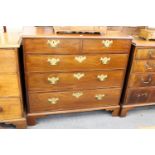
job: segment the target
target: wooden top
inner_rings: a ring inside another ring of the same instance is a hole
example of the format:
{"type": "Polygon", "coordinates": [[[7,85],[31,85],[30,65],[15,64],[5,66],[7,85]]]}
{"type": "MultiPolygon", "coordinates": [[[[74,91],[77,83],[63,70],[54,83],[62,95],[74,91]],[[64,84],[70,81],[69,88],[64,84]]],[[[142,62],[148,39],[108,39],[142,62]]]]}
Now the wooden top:
{"type": "Polygon", "coordinates": [[[155,41],[148,41],[143,39],[137,38],[135,38],[132,42],[133,45],[137,47],[155,47],[155,41]]]}
{"type": "Polygon", "coordinates": [[[103,38],[111,39],[109,38],[114,39],[132,39],[132,36],[128,36],[121,33],[108,33],[108,30],[106,34],[81,34],[83,35],[79,34],[57,34],[53,32],[53,28],[51,27],[24,27],[23,34],[23,38],[50,38],[48,37],[57,38],[77,38],[94,39],[105,39],[103,38]]]}
{"type": "Polygon", "coordinates": [[[20,34],[21,33],[17,33],[13,32],[11,33],[0,33],[0,48],[19,48],[21,43],[22,38],[20,34]]]}

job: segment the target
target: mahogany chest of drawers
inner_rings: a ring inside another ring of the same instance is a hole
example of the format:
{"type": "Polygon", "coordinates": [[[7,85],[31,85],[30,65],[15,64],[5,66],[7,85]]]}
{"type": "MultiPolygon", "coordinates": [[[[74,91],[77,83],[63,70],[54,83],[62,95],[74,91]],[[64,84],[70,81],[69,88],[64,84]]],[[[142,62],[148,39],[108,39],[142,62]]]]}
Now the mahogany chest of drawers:
{"type": "Polygon", "coordinates": [[[129,66],[129,72],[127,76],[126,86],[124,96],[122,103],[124,103],[122,105],[121,116],[126,116],[127,112],[131,109],[136,107],[152,105],[155,105],[155,41],[135,40],[133,41],[131,59],[129,66]]]}
{"type": "Polygon", "coordinates": [[[48,115],[53,114],[73,112],[77,112],[97,110],[104,109],[112,112],[113,116],[118,116],[120,108],[119,104],[126,68],[130,51],[132,37],[126,36],[113,36],[91,35],[66,34],[62,35],[54,34],[51,28],[46,27],[38,28],[34,27],[32,28],[26,28],[23,35],[24,63],[27,94],[28,110],[27,118],[29,125],[34,125],[37,118],[48,115]]]}
{"type": "Polygon", "coordinates": [[[26,120],[24,116],[23,105],[23,100],[21,91],[20,74],[19,67],[18,54],[18,50],[20,46],[20,40],[19,35],[7,34],[1,34],[0,39],[0,88],[0,123],[12,124],[16,126],[16,128],[26,128],[26,120]]]}

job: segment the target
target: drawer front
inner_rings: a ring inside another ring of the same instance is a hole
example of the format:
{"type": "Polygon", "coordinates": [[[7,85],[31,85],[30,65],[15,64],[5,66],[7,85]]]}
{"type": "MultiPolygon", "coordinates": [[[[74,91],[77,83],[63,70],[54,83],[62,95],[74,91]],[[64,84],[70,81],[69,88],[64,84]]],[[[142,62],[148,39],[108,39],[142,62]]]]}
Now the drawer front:
{"type": "Polygon", "coordinates": [[[136,54],[135,58],[138,59],[155,59],[155,49],[138,49],[136,50],[136,54]]]}
{"type": "Polygon", "coordinates": [[[129,89],[128,91],[126,104],[132,104],[145,103],[149,102],[149,99],[151,91],[150,89],[142,89],[144,88],[139,89],[135,88],[136,89],[129,89]]]}
{"type": "Polygon", "coordinates": [[[150,74],[131,74],[130,77],[129,87],[144,87],[151,86],[155,86],[155,74],[148,73],[150,74]]]}
{"type": "Polygon", "coordinates": [[[110,52],[119,53],[129,53],[129,52],[131,45],[131,40],[116,40],[118,39],[113,40],[109,39],[111,40],[94,39],[96,40],[90,39],[88,40],[83,40],[83,50],[84,52],[88,52],[88,51],[92,53],[93,52],[103,52],[112,53],[110,52]]]}
{"type": "Polygon", "coordinates": [[[122,85],[124,70],[118,70],[114,71],[103,71],[85,72],[81,72],[61,73],[33,73],[27,74],[27,79],[28,89],[32,91],[41,91],[52,90],[50,91],[56,90],[75,89],[94,88],[113,87],[121,87],[122,85]]]}
{"type": "Polygon", "coordinates": [[[0,98],[0,121],[3,120],[1,121],[12,119],[17,119],[22,117],[22,110],[21,103],[19,98],[0,98]]]}
{"type": "Polygon", "coordinates": [[[120,89],[98,89],[96,90],[90,90],[76,91],[62,92],[42,93],[29,93],[29,102],[30,112],[36,112],[55,111],[70,110],[77,109],[94,108],[103,107],[111,105],[117,105],[119,104],[120,94],[120,89]]]}
{"type": "Polygon", "coordinates": [[[16,72],[17,70],[17,64],[16,60],[17,62],[17,58],[16,51],[14,50],[4,50],[0,49],[0,66],[1,70],[0,68],[0,73],[7,72],[16,72]]]}
{"type": "Polygon", "coordinates": [[[155,72],[155,61],[153,60],[135,60],[133,63],[133,67],[132,72],[155,72]]]}
{"type": "Polygon", "coordinates": [[[14,74],[0,74],[0,97],[15,96],[19,96],[20,94],[19,90],[18,75],[14,74]]]}
{"type": "Polygon", "coordinates": [[[26,52],[39,53],[48,53],[61,54],[78,53],[80,49],[80,40],[76,39],[24,39],[23,43],[24,47],[24,51],[26,52]]]}
{"type": "Polygon", "coordinates": [[[126,54],[107,54],[85,55],[32,55],[27,54],[25,58],[26,59],[25,61],[26,71],[29,72],[46,72],[61,71],[59,72],[66,71],[77,71],[82,70],[80,71],[88,70],[92,70],[119,69],[125,69],[128,57],[128,55],[126,54]]]}

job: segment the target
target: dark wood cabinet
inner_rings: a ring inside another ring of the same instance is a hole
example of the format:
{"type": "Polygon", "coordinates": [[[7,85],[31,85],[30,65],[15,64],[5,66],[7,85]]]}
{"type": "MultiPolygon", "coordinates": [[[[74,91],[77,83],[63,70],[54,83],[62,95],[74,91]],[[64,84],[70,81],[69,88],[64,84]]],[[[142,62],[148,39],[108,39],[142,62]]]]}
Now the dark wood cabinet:
{"type": "Polygon", "coordinates": [[[147,41],[139,39],[137,40],[133,40],[133,42],[131,54],[131,58],[129,62],[129,72],[126,78],[126,82],[122,101],[121,116],[125,116],[129,110],[134,108],[137,107],[144,106],[155,105],[155,41],[147,41]]]}

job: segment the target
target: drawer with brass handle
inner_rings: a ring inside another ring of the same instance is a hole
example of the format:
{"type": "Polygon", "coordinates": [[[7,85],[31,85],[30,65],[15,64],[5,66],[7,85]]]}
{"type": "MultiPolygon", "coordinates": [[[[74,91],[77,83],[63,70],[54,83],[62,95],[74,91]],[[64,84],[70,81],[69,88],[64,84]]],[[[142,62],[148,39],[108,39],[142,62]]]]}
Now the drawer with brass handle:
{"type": "Polygon", "coordinates": [[[0,98],[0,121],[8,120],[12,119],[16,119],[21,118],[23,114],[22,113],[22,107],[21,103],[20,98],[0,98]]]}
{"type": "Polygon", "coordinates": [[[111,70],[118,69],[125,69],[126,67],[128,56],[127,54],[99,54],[93,55],[95,54],[89,55],[41,55],[39,54],[35,55],[27,54],[25,57],[26,61],[25,62],[25,66],[26,72],[48,72],[61,71],[59,72],[66,71],[78,71],[97,70],[106,70],[113,69],[111,70]],[[49,60],[54,60],[50,62],[49,61],[49,60]]]}
{"type": "Polygon", "coordinates": [[[84,53],[104,53],[102,52],[107,53],[113,53],[114,51],[115,55],[117,53],[129,53],[129,51],[131,44],[131,40],[122,40],[118,39],[120,40],[114,39],[98,39],[94,40],[89,39],[88,41],[87,39],[83,41],[83,49],[84,53]]]}
{"type": "Polygon", "coordinates": [[[151,48],[153,49],[137,49],[136,52],[135,59],[139,60],[148,59],[155,59],[155,48],[151,48]]]}
{"type": "Polygon", "coordinates": [[[146,74],[141,73],[137,74],[131,74],[129,83],[129,87],[142,87],[155,86],[155,74],[153,73],[148,73],[146,74]]]}
{"type": "Polygon", "coordinates": [[[119,88],[116,88],[112,89],[98,89],[92,90],[72,91],[59,92],[43,93],[31,93],[29,94],[30,108],[30,112],[40,112],[51,111],[72,110],[77,109],[94,108],[107,106],[118,105],[119,103],[120,90],[119,88]]]}
{"type": "Polygon", "coordinates": [[[32,39],[28,38],[23,40],[24,49],[26,53],[47,53],[56,54],[60,53],[58,54],[63,54],[78,53],[80,50],[80,40],[78,39],[53,39],[47,38],[49,39],[42,38],[32,39]]]}
{"type": "Polygon", "coordinates": [[[124,70],[116,70],[112,71],[96,71],[78,72],[58,73],[28,73],[26,74],[28,83],[28,90],[33,91],[42,91],[59,90],[77,89],[82,89],[86,88],[88,89],[95,88],[114,87],[121,87],[122,85],[124,70]]]}

